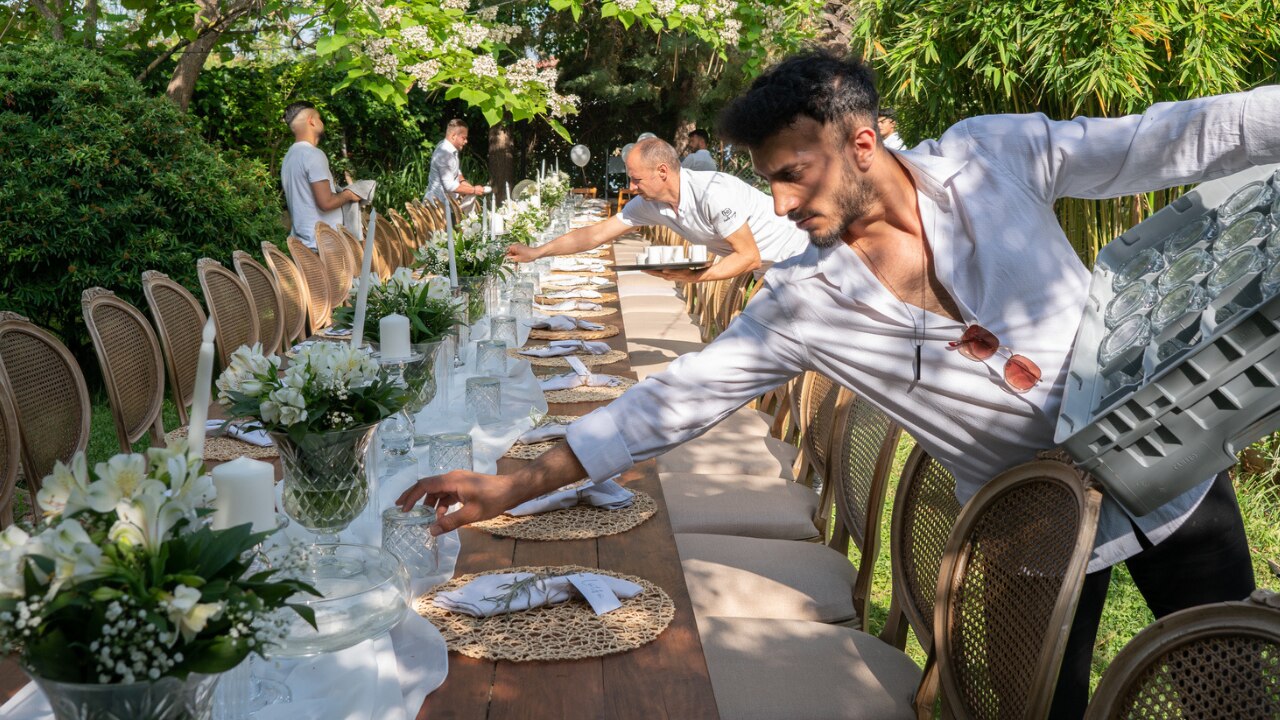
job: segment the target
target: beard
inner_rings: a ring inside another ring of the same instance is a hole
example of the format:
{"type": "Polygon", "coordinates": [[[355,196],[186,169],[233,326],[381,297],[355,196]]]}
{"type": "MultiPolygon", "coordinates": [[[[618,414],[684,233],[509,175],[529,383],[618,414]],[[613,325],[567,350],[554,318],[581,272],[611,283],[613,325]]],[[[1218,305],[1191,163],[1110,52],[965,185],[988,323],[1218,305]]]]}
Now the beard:
{"type": "Polygon", "coordinates": [[[831,247],[842,240],[845,229],[866,214],[876,197],[875,191],[870,181],[856,173],[851,163],[844,162],[841,181],[834,198],[838,221],[825,232],[808,232],[810,241],[815,246],[821,248],[831,247]]]}

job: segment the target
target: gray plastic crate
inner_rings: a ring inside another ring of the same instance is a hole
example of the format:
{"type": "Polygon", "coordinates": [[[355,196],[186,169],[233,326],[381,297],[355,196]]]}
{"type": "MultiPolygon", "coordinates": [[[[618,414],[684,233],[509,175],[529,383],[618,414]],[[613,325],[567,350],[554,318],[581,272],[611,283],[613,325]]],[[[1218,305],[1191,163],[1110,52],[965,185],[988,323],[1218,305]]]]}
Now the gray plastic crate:
{"type": "MultiPolygon", "coordinates": [[[[1251,183],[1262,182],[1280,197],[1280,166],[1261,166],[1201,185],[1110,243],[1097,256],[1087,306],[1077,335],[1055,440],[1105,485],[1111,495],[1137,516],[1149,513],[1200,482],[1235,464],[1237,451],[1280,427],[1280,294],[1263,292],[1262,277],[1280,258],[1280,198],[1257,208],[1267,221],[1255,234],[1233,231],[1218,247],[1226,247],[1248,235],[1240,247],[1258,247],[1261,263],[1210,300],[1203,310],[1187,314],[1101,368],[1098,350],[1108,331],[1105,318],[1108,305],[1126,286],[1116,287],[1116,277],[1129,263],[1151,258],[1150,248],[1159,251],[1164,267],[1145,273],[1140,281],[1156,286],[1172,261],[1198,249],[1212,254],[1225,230],[1219,216],[1220,205],[1251,183]],[[1181,254],[1165,259],[1166,240],[1182,231],[1181,254]],[[1203,236],[1186,231],[1198,222],[1208,229],[1203,236]]],[[[1208,274],[1202,271],[1190,273],[1188,295],[1208,294],[1208,274]]],[[[1131,297],[1149,300],[1148,294],[1134,289],[1131,297]]],[[[1133,313],[1150,321],[1151,308],[1133,313]]],[[[1177,269],[1195,268],[1190,260],[1177,269]]],[[[1228,253],[1213,263],[1220,268],[1228,253]]]]}

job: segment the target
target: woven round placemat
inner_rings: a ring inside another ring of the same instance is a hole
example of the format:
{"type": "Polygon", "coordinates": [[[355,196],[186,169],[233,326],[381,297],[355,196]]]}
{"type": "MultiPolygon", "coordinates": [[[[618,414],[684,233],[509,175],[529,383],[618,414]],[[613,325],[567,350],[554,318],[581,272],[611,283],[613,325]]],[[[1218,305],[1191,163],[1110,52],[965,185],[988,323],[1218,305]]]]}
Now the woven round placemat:
{"type": "MultiPolygon", "coordinates": [[[[517,442],[504,453],[504,457],[530,460],[535,459],[559,443],[564,438],[556,438],[546,441],[528,444],[517,442]]],[[[535,425],[535,429],[552,424],[558,424],[567,425],[581,417],[576,415],[546,415],[535,425]]]]}
{"type": "MultiPolygon", "coordinates": [[[[204,459],[211,461],[222,462],[233,460],[241,456],[257,459],[265,459],[278,457],[278,451],[273,445],[265,447],[242,441],[233,437],[206,435],[204,454],[204,459]]],[[[173,439],[187,436],[188,428],[184,426],[168,432],[165,436],[166,444],[173,439]]]]}
{"type": "MultiPolygon", "coordinates": [[[[593,289],[602,292],[616,292],[617,288],[616,284],[611,283],[604,285],[597,285],[593,284],[587,285],[569,285],[549,283],[542,286],[540,294],[551,292],[567,291],[583,289],[593,289]]],[[[589,298],[582,298],[589,300],[589,298]]]]}
{"type": "Polygon", "coordinates": [[[643,523],[656,513],[657,505],[653,498],[645,492],[636,490],[633,504],[626,508],[610,510],[587,505],[582,505],[533,515],[516,517],[504,515],[470,525],[494,535],[524,540],[553,541],[591,539],[625,532],[643,523]]]}
{"type": "Polygon", "coordinates": [[[588,318],[603,317],[615,314],[619,312],[617,308],[604,307],[598,310],[537,310],[540,312],[551,313],[573,317],[588,318]]]}
{"type": "Polygon", "coordinates": [[[555,304],[570,299],[579,300],[583,300],[600,304],[617,301],[618,299],[618,294],[613,292],[601,292],[599,297],[569,298],[554,298],[540,294],[535,297],[535,301],[542,304],[555,304]]]}
{"type": "MultiPolygon", "coordinates": [[[[531,365],[549,367],[570,367],[565,356],[547,357],[540,357],[521,354],[519,350],[548,347],[544,345],[531,345],[520,349],[513,348],[507,350],[508,356],[515,359],[528,361],[531,365]]],[[[597,355],[588,353],[576,353],[572,355],[588,367],[611,364],[625,360],[628,356],[625,351],[617,350],[611,350],[606,353],[597,355]]]]}
{"type": "Polygon", "coordinates": [[[598,402],[616,399],[638,381],[628,378],[618,378],[623,381],[620,385],[608,387],[579,387],[563,390],[544,391],[544,395],[548,403],[559,404],[586,402],[598,402]]]}
{"type": "Polygon", "coordinates": [[[591,330],[579,329],[563,331],[558,330],[536,329],[530,329],[529,340],[556,340],[571,339],[590,340],[601,339],[616,336],[620,331],[616,325],[606,324],[602,330],[591,330]]]}
{"type": "Polygon", "coordinates": [[[419,597],[414,604],[414,609],[439,629],[450,650],[477,659],[518,661],[567,660],[601,657],[636,649],[656,639],[668,626],[674,615],[674,604],[664,590],[645,579],[604,570],[573,565],[517,567],[458,577],[419,597]],[[477,618],[436,607],[431,603],[437,593],[455,590],[481,575],[527,572],[547,575],[586,572],[618,578],[639,584],[644,590],[636,597],[624,600],[618,609],[598,616],[585,601],[578,598],[556,605],[484,618],[477,618]]]}

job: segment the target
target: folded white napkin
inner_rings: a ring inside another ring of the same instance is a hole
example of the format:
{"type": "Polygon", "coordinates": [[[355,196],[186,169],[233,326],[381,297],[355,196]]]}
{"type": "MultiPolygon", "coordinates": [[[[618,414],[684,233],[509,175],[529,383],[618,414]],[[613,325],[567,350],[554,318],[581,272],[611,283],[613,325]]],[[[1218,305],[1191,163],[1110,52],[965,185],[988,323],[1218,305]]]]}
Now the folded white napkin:
{"type": "Polygon", "coordinates": [[[559,331],[568,331],[578,329],[597,331],[604,329],[604,325],[583,319],[557,315],[548,317],[539,317],[530,321],[530,327],[559,331]]]}
{"type": "Polygon", "coordinates": [[[536,310],[553,312],[578,310],[579,311],[594,311],[603,308],[600,304],[584,300],[565,300],[565,301],[552,305],[535,304],[536,310]]]}
{"type": "Polygon", "coordinates": [[[523,355],[538,357],[554,357],[582,353],[597,355],[605,354],[611,349],[607,343],[594,341],[572,340],[553,340],[545,347],[523,349],[518,352],[523,355]]]}
{"type": "Polygon", "coordinates": [[[340,329],[336,328],[327,328],[320,333],[323,335],[329,337],[350,337],[353,328],[344,328],[340,329]]]}
{"type": "Polygon", "coordinates": [[[536,427],[524,433],[517,438],[517,442],[528,445],[551,440],[563,438],[567,435],[568,424],[551,423],[540,427],[536,427]]]}
{"type": "Polygon", "coordinates": [[[535,577],[529,573],[504,573],[479,577],[457,590],[437,594],[433,601],[434,606],[476,617],[486,617],[565,602],[578,593],[571,578],[602,584],[618,597],[626,599],[639,595],[643,588],[635,583],[603,575],[588,573],[552,577],[529,583],[524,590],[512,593],[514,584],[535,577]]]}
{"type": "Polygon", "coordinates": [[[364,201],[370,200],[376,188],[376,181],[367,180],[357,180],[345,188],[357,195],[364,201]]]}
{"type": "Polygon", "coordinates": [[[595,276],[563,276],[550,279],[548,284],[573,287],[588,285],[603,286],[612,284],[612,281],[606,278],[595,276]]]}
{"type": "Polygon", "coordinates": [[[602,297],[601,293],[593,289],[585,288],[571,290],[557,291],[546,293],[546,297],[553,299],[590,298],[597,299],[602,297]]]}
{"type": "Polygon", "coordinates": [[[604,262],[585,259],[580,259],[559,257],[553,259],[551,267],[555,270],[568,271],[576,271],[585,270],[595,272],[603,272],[605,268],[604,262]]]}
{"type": "Polygon", "coordinates": [[[528,501],[509,510],[507,514],[513,516],[525,516],[583,505],[589,505],[610,510],[622,509],[631,506],[634,501],[634,494],[611,480],[601,482],[581,487],[554,492],[528,501]]]}
{"type": "Polygon", "coordinates": [[[614,387],[622,384],[623,380],[616,376],[602,374],[580,375],[576,373],[568,373],[566,374],[549,377],[541,381],[540,385],[543,391],[563,390],[586,386],[591,387],[614,387]]]}
{"type": "Polygon", "coordinates": [[[222,430],[227,435],[256,446],[265,447],[273,446],[273,442],[267,433],[262,429],[248,430],[237,424],[231,424],[223,428],[223,420],[206,420],[206,433],[222,430]]]}

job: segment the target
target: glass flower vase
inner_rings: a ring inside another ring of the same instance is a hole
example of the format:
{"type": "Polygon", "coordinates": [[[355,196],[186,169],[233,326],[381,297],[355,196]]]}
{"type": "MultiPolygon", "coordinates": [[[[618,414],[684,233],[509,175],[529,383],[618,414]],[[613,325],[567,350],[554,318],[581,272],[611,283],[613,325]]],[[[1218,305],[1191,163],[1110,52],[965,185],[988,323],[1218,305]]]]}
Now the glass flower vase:
{"type": "Polygon", "coordinates": [[[458,289],[467,294],[466,320],[467,324],[474,324],[487,314],[490,297],[490,289],[492,285],[492,278],[488,276],[466,276],[458,278],[458,289]]]}
{"type": "Polygon", "coordinates": [[[283,471],[283,509],[290,518],[319,537],[319,542],[336,542],[338,534],[360,515],[369,502],[370,486],[365,465],[366,451],[378,424],[370,424],[349,429],[305,435],[299,443],[286,433],[272,432],[270,436],[278,450],[283,471]]]}
{"type": "Polygon", "coordinates": [[[436,341],[411,344],[412,351],[423,356],[422,361],[406,364],[404,371],[404,380],[409,392],[409,397],[404,408],[413,416],[433,400],[437,392],[436,371],[436,362],[444,341],[436,341]]]}
{"type": "Polygon", "coordinates": [[[132,683],[106,684],[88,684],[54,681],[28,673],[47,697],[55,720],[212,720],[215,690],[221,675],[189,674],[186,679],[163,677],[155,681],[132,683]]]}

